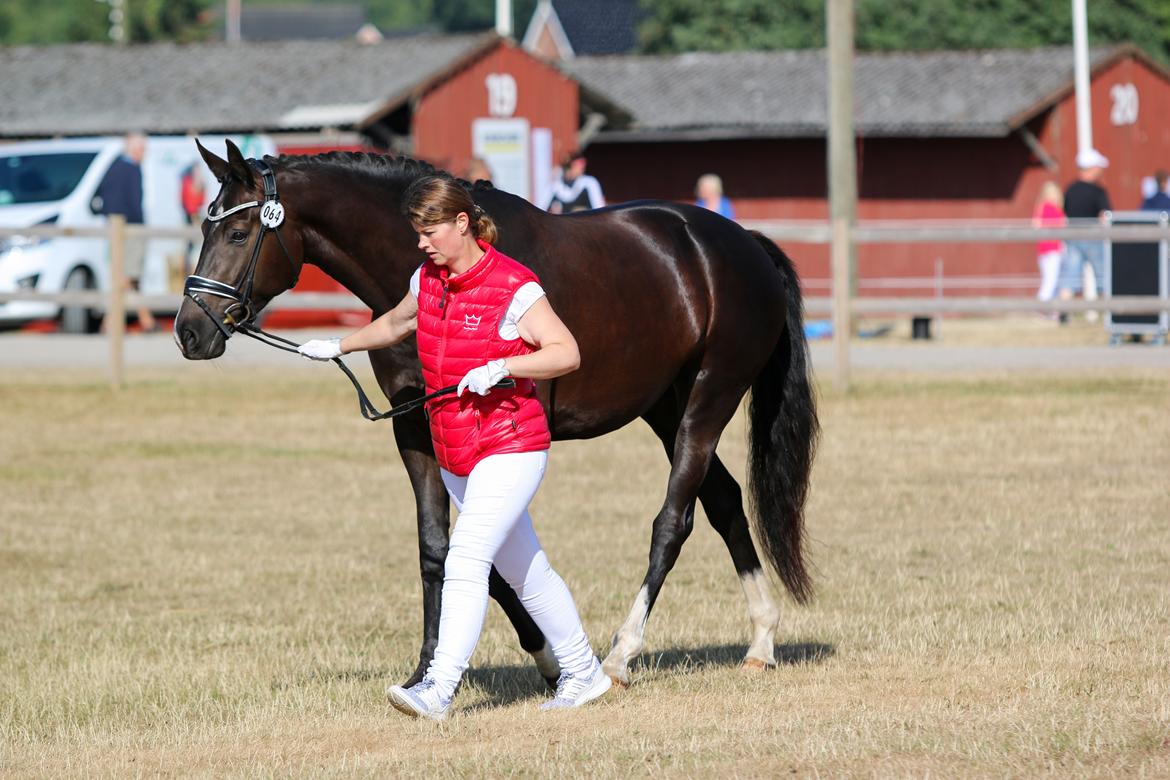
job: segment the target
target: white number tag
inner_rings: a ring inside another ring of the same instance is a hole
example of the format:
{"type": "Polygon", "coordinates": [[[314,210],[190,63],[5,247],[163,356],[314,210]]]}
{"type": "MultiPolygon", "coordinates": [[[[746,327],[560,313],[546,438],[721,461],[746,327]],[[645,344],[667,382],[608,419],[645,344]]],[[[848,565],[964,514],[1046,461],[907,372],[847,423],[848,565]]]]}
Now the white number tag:
{"type": "Polygon", "coordinates": [[[277,201],[268,201],[263,204],[260,214],[260,221],[263,226],[267,228],[276,228],[281,225],[284,219],[284,209],[281,203],[277,201]]]}

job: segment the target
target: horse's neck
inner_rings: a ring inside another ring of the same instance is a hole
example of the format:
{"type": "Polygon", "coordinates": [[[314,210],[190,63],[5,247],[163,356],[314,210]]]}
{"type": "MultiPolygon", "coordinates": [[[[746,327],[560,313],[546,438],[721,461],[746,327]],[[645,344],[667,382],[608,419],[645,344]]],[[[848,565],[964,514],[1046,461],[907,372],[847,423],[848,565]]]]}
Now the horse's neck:
{"type": "Polygon", "coordinates": [[[409,276],[417,262],[415,257],[418,253],[414,235],[395,208],[387,208],[385,192],[366,187],[349,186],[343,199],[318,204],[308,213],[303,215],[306,261],[316,265],[360,299],[377,315],[393,307],[406,293],[409,276]]]}

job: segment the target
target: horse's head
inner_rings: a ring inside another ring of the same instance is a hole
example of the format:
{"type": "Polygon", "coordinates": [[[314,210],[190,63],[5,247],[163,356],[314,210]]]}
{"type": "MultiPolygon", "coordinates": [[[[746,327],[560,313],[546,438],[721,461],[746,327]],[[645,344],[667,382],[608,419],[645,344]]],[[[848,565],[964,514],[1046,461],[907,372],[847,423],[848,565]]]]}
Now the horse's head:
{"type": "Polygon", "coordinates": [[[222,186],[202,225],[204,241],[195,273],[186,280],[183,300],[174,324],[174,337],[183,355],[189,359],[213,359],[224,353],[227,339],[238,326],[250,322],[272,298],[295,285],[303,262],[301,233],[291,218],[293,209],[287,208],[277,194],[275,174],[265,161],[247,160],[229,139],[227,143],[228,160],[221,159],[196,141],[201,156],[222,186]]]}

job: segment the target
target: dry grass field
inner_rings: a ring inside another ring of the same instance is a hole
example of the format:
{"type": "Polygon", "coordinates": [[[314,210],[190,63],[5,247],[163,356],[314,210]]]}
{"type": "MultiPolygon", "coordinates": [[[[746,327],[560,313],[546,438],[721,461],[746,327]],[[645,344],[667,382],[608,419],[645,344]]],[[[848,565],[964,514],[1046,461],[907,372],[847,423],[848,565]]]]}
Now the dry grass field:
{"type": "MultiPolygon", "coordinates": [[[[116,396],[95,376],[7,371],[0,382],[0,775],[7,776],[697,776],[1170,776],[1170,378],[1151,374],[925,378],[869,375],[846,397],[822,390],[823,436],[808,519],[819,594],[811,607],[784,609],[777,670],[749,675],[736,669],[749,635],[744,604],[727,553],[701,516],[652,617],[632,688],[577,712],[540,714],[543,684],[494,608],[452,718],[440,725],[407,720],[387,706],[381,690],[413,669],[421,624],[413,505],[387,426],[360,421],[348,386],[332,371],[267,372],[226,367],[199,373],[143,370],[116,396]]],[[[597,650],[622,621],[644,573],[650,521],[664,492],[665,461],[656,442],[640,424],[595,442],[558,443],[533,516],[551,559],[571,586],[597,650]]],[[[743,474],[745,436],[743,416],[734,419],[719,447],[731,469],[743,474]]]]}

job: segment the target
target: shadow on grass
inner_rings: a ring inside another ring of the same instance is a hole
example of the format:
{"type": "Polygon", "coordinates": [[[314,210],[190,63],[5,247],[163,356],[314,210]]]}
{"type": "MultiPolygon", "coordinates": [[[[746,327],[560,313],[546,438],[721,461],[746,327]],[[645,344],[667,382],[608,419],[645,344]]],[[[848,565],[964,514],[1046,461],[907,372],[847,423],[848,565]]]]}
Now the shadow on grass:
{"type": "MultiPolygon", "coordinates": [[[[469,711],[505,706],[526,700],[544,701],[550,693],[543,679],[533,666],[523,665],[472,667],[465,673],[464,682],[482,691],[487,698],[468,708],[469,711]]],[[[643,653],[630,664],[635,686],[639,670],[650,670],[654,672],[685,673],[716,667],[737,670],[746,655],[748,644],[730,644],[704,646],[692,648],[673,648],[654,653],[643,653]]],[[[777,645],[775,649],[778,666],[790,666],[819,663],[835,655],[835,647],[829,644],[810,642],[777,645]]]]}
{"type": "MultiPolygon", "coordinates": [[[[696,648],[673,648],[657,653],[642,654],[634,663],[631,671],[636,671],[640,666],[658,671],[695,670],[718,666],[737,667],[742,663],[749,646],[745,644],[704,646],[696,648]]],[[[819,663],[835,654],[835,646],[827,644],[815,643],[791,643],[776,645],[775,652],[778,666],[787,666],[819,663]]]]}

